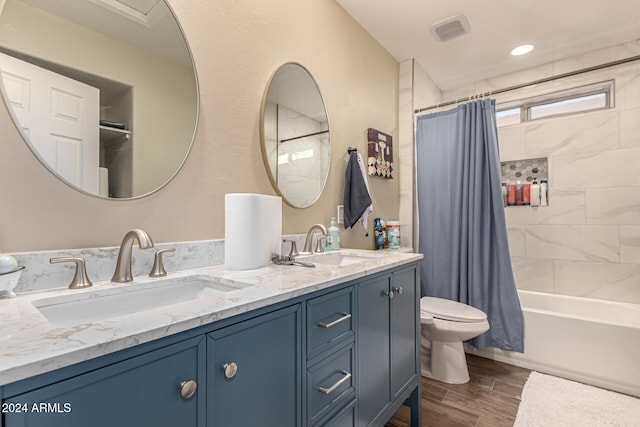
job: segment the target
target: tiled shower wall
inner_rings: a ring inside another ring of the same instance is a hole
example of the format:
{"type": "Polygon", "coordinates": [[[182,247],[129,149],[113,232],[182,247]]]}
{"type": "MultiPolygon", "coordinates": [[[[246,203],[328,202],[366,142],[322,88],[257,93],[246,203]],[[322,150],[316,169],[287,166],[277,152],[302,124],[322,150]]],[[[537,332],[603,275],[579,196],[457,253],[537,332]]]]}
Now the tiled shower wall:
{"type": "Polygon", "coordinates": [[[581,78],[580,84],[615,79],[615,108],[601,111],[536,121],[500,128],[499,133],[502,160],[514,160],[520,158],[549,157],[549,199],[553,201],[548,208],[506,209],[510,248],[518,288],[604,299],[640,303],[640,63],[633,64],[600,71],[581,78]]]}
{"type": "MultiPolygon", "coordinates": [[[[602,299],[640,303],[640,61],[606,69],[516,91],[509,92],[497,97],[497,104],[606,80],[615,79],[615,108],[588,113],[541,120],[499,128],[501,161],[547,157],[549,162],[549,199],[553,201],[549,207],[506,209],[510,248],[517,288],[602,299]]],[[[443,93],[443,101],[508,86],[640,54],[640,42],[626,45],[486,81],[443,93]]]]}

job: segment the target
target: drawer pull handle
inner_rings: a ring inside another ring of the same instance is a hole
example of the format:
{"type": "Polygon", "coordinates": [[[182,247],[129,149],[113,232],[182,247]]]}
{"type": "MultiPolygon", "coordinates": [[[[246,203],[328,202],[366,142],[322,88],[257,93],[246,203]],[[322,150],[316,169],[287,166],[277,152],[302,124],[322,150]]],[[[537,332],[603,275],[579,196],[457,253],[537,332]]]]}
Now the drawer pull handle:
{"type": "Polygon", "coordinates": [[[343,312],[341,317],[338,319],[332,322],[328,323],[321,322],[317,325],[323,328],[329,328],[334,326],[350,318],[351,318],[351,314],[343,312]]]}
{"type": "Polygon", "coordinates": [[[397,288],[393,288],[393,291],[397,293],[399,295],[401,295],[403,292],[403,288],[401,287],[395,287],[397,288]]]}
{"type": "Polygon", "coordinates": [[[223,366],[224,374],[227,379],[231,379],[234,378],[237,373],[238,367],[236,363],[234,362],[230,362],[232,363],[225,363],[223,366]]]}
{"type": "Polygon", "coordinates": [[[197,385],[196,381],[192,380],[185,380],[187,381],[183,381],[180,385],[180,393],[182,398],[186,400],[190,398],[195,394],[197,389],[197,385]]]}
{"type": "Polygon", "coordinates": [[[319,391],[325,394],[329,394],[351,378],[352,374],[346,371],[347,370],[342,370],[341,373],[345,376],[335,383],[335,384],[328,388],[319,387],[319,391]]]}

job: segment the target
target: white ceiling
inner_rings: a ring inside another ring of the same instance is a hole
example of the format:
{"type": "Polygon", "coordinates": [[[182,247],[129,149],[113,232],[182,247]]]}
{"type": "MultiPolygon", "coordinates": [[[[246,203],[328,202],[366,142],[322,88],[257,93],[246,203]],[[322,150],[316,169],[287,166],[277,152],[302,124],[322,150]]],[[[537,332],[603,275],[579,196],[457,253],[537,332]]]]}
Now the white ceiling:
{"type": "Polygon", "coordinates": [[[465,84],[588,52],[640,39],[640,0],[391,0],[335,0],[400,62],[414,57],[441,90],[459,87],[465,84]],[[457,14],[463,14],[468,19],[471,29],[470,33],[446,42],[436,41],[429,28],[435,23],[457,14]],[[519,57],[510,56],[511,49],[522,44],[535,44],[533,53],[519,57]]]}
{"type": "Polygon", "coordinates": [[[31,6],[69,21],[163,57],[191,66],[191,59],[180,29],[173,15],[163,0],[14,0],[25,3],[31,6]]]}

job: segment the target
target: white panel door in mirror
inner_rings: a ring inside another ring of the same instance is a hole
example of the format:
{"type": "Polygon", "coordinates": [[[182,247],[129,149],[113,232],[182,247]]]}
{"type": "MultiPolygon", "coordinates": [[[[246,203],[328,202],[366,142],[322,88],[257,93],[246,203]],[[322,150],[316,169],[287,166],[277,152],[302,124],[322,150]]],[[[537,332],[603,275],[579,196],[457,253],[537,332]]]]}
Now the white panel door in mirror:
{"type": "Polygon", "coordinates": [[[1,53],[3,62],[2,75],[6,93],[12,106],[17,120],[20,124],[23,132],[30,140],[43,163],[71,184],[91,194],[98,194],[99,138],[99,90],[88,85],[1,53]]]}

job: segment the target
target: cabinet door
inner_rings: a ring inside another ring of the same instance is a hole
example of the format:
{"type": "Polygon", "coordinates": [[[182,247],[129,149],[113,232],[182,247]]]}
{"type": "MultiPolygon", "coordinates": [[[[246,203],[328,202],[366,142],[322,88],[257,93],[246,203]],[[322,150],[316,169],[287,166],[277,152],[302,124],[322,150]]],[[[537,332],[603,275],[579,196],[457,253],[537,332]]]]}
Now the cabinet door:
{"type": "Polygon", "coordinates": [[[209,334],[207,346],[208,361],[207,370],[207,422],[210,427],[245,426],[276,427],[301,426],[302,388],[301,355],[302,355],[300,305],[296,305],[267,314],[220,330],[209,334]]]}
{"type": "Polygon", "coordinates": [[[384,276],[364,281],[358,285],[357,305],[358,309],[357,329],[358,351],[358,373],[357,377],[358,387],[358,426],[368,425],[390,401],[390,365],[389,340],[390,326],[389,305],[390,299],[388,293],[390,285],[390,276],[384,276]]]}
{"type": "Polygon", "coordinates": [[[398,271],[393,273],[391,286],[394,293],[394,298],[390,300],[391,310],[391,320],[390,324],[391,330],[390,338],[391,364],[391,392],[393,400],[403,390],[404,386],[417,376],[418,368],[418,360],[416,348],[418,309],[416,282],[416,269],[398,271]]]}
{"type": "Polygon", "coordinates": [[[181,385],[186,381],[193,381],[197,384],[205,385],[205,346],[204,337],[199,337],[166,347],[30,392],[6,399],[5,403],[13,405],[14,410],[6,414],[5,426],[53,427],[60,426],[68,427],[159,426],[194,426],[203,427],[205,423],[205,390],[196,390],[190,398],[181,397],[181,385]],[[25,411],[16,412],[18,408],[25,411]]]}

